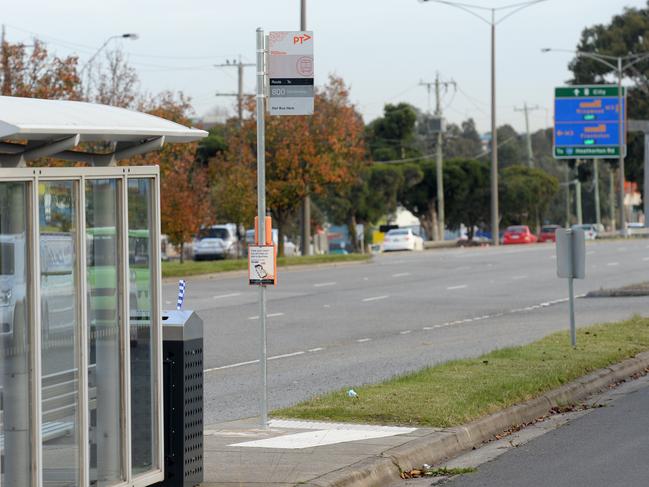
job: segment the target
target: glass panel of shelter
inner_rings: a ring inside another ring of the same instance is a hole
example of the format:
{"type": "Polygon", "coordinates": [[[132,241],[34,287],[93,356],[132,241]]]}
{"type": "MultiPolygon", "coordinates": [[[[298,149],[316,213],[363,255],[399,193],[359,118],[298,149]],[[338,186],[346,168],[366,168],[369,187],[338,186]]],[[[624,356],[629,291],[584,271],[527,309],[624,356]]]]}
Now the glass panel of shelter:
{"type": "Polygon", "coordinates": [[[81,440],[88,439],[89,487],[106,487],[123,483],[126,479],[124,450],[129,440],[131,449],[132,477],[159,469],[160,427],[158,420],[159,387],[155,362],[158,352],[152,320],[158,319],[154,264],[154,250],[157,215],[155,211],[157,185],[154,177],[77,179],[37,179],[22,182],[0,181],[0,486],[32,486],[31,467],[35,460],[33,448],[41,447],[42,487],[81,487],[81,440]],[[40,297],[40,369],[41,421],[40,445],[32,443],[34,422],[30,418],[33,410],[30,344],[34,337],[30,330],[36,304],[31,301],[31,255],[40,260],[40,276],[36,283],[40,297]],[[80,346],[86,347],[88,362],[88,405],[80,405],[80,346]],[[130,376],[131,439],[125,437],[124,369],[127,365],[130,376]],[[90,430],[81,434],[79,407],[86,407],[90,430]],[[30,252],[31,226],[38,235],[38,252],[30,252]],[[126,292],[130,303],[127,324],[121,312],[126,292]],[[79,344],[80,326],[87,323],[87,343],[79,344]],[[85,267],[80,261],[80,242],[85,242],[85,267]],[[126,263],[124,252],[128,252],[129,276],[123,279],[126,263]],[[81,299],[85,299],[86,317],[81,317],[81,299]],[[85,208],[80,206],[82,190],[85,197],[85,208]],[[84,286],[88,296],[80,297],[84,286]],[[123,341],[130,336],[130,347],[123,341]],[[128,213],[124,212],[123,204],[128,204],[128,213]],[[85,228],[83,239],[78,233],[85,228]]]}
{"type": "Polygon", "coordinates": [[[0,383],[1,393],[0,452],[2,469],[0,473],[0,486],[30,485],[32,456],[31,443],[32,434],[30,416],[33,404],[30,392],[32,383],[29,375],[31,355],[30,345],[29,310],[32,304],[29,289],[30,262],[29,256],[29,232],[31,183],[2,181],[0,185],[0,383]]]}

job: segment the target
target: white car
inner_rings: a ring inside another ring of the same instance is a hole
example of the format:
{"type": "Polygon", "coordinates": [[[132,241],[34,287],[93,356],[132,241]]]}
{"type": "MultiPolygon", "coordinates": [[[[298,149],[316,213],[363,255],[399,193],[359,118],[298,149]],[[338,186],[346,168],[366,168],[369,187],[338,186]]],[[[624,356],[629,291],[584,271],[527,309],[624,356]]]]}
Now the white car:
{"type": "Polygon", "coordinates": [[[597,230],[594,224],[576,224],[571,227],[573,229],[580,229],[584,231],[584,235],[586,240],[595,240],[597,237],[597,230]]]}
{"type": "Polygon", "coordinates": [[[414,251],[423,250],[423,239],[419,236],[413,233],[412,229],[392,229],[385,235],[383,243],[383,251],[385,252],[389,251],[408,250],[414,251]]]}

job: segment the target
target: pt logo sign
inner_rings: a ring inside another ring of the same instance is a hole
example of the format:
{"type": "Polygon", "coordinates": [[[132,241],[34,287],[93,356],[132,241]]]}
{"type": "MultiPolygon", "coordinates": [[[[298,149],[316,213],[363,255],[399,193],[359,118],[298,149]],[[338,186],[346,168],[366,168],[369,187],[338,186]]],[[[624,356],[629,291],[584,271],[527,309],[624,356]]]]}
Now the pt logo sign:
{"type": "Polygon", "coordinates": [[[293,44],[302,44],[307,41],[313,38],[309,35],[305,33],[306,34],[294,36],[293,39],[293,44]]]}

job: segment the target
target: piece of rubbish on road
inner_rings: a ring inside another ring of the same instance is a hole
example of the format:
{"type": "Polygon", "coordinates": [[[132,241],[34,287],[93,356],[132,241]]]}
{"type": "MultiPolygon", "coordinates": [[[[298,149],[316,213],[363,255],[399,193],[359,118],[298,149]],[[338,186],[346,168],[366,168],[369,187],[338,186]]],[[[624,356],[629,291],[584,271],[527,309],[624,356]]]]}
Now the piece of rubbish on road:
{"type": "Polygon", "coordinates": [[[349,389],[347,392],[347,396],[354,399],[359,397],[357,393],[353,389],[349,389]]]}

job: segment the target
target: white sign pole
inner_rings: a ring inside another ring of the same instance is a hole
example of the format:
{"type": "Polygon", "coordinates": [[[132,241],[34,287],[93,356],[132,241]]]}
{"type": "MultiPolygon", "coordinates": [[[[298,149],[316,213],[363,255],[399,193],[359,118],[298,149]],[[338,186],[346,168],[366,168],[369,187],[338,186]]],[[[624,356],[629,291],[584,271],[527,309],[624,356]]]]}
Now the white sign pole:
{"type": "MultiPolygon", "coordinates": [[[[263,29],[258,28],[256,32],[257,36],[256,40],[257,56],[256,60],[257,74],[256,108],[257,138],[257,182],[258,204],[258,227],[259,245],[266,243],[265,226],[266,203],[265,198],[265,127],[264,122],[265,110],[264,106],[265,102],[265,39],[263,29]]],[[[268,395],[267,372],[267,347],[266,324],[266,289],[264,285],[259,285],[260,299],[260,371],[261,379],[260,420],[262,428],[268,428],[268,395]]]]}

